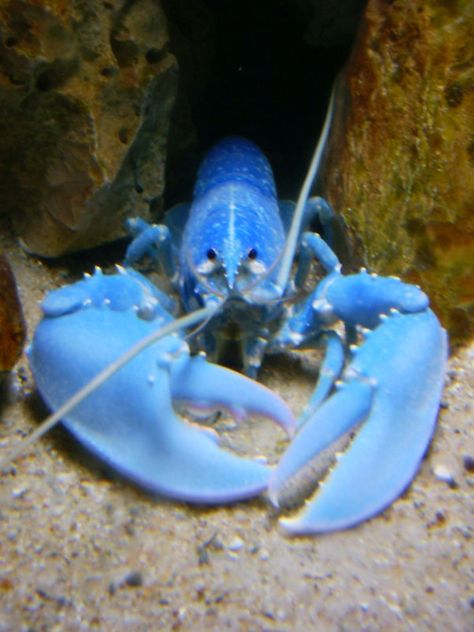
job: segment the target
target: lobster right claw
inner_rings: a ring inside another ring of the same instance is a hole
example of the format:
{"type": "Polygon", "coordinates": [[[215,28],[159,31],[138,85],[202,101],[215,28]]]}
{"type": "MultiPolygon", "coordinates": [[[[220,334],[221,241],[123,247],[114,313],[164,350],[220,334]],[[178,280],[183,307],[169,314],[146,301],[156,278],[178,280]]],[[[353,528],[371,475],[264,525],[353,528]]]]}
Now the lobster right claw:
{"type": "Polygon", "coordinates": [[[294,518],[279,520],[284,529],[291,534],[310,534],[349,528],[379,513],[395,500],[404,490],[414,477],[433,434],[444,380],[447,357],[447,337],[433,312],[428,308],[420,313],[410,314],[395,313],[385,319],[379,327],[368,334],[367,340],[356,352],[344,375],[345,384],[310,417],[288,448],[272,477],[269,488],[270,498],[276,500],[287,479],[332,441],[360,422],[361,426],[348,450],[342,455],[313,500],[308,502],[302,512],[294,518]]]}

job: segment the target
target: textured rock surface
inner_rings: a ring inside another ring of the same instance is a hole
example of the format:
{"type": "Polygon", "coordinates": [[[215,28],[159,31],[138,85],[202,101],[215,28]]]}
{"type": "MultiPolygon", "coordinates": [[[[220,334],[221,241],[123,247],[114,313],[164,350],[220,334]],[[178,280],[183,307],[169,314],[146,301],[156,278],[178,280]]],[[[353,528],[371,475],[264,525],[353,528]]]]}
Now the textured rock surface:
{"type": "Polygon", "coordinates": [[[122,220],[126,214],[147,214],[147,200],[161,197],[170,114],[176,94],[177,70],[175,58],[168,53],[168,37],[165,17],[158,0],[134,0],[130,2],[112,3],[99,1],[38,3],[31,0],[11,0],[0,4],[1,39],[0,44],[0,127],[1,211],[12,215],[16,229],[28,250],[46,256],[53,256],[113,239],[122,233],[122,220]]]}
{"type": "Polygon", "coordinates": [[[440,2],[393,2],[370,0],[357,44],[349,63],[346,75],[346,93],[339,103],[326,175],[325,193],[344,216],[352,232],[359,242],[359,252],[371,268],[381,273],[401,274],[404,278],[420,284],[429,294],[436,310],[456,340],[473,334],[474,295],[474,5],[470,1],[440,2]]]}
{"type": "Polygon", "coordinates": [[[17,362],[21,355],[26,333],[21,304],[19,299],[15,281],[10,265],[6,257],[0,254],[0,371],[7,371],[13,368],[14,364],[17,362]]]}

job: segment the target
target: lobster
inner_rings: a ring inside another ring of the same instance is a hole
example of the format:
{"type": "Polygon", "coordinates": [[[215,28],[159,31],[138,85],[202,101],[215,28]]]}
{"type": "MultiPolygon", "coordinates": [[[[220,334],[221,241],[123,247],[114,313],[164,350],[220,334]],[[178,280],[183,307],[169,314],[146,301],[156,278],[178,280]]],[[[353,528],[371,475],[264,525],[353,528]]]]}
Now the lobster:
{"type": "Polygon", "coordinates": [[[128,223],[133,239],[126,252],[124,267],[117,275],[96,275],[50,294],[43,304],[44,318],[36,331],[29,358],[40,393],[56,414],[83,443],[120,472],[145,487],[181,500],[212,503],[228,502],[265,492],[277,507],[289,482],[335,442],[355,432],[349,446],[313,497],[296,517],[279,519],[284,529],[290,534],[308,534],[349,528],[375,515],[394,501],[412,481],[433,434],[443,386],[447,356],[447,337],[422,290],[395,278],[378,276],[365,270],[345,276],[330,244],[333,210],[321,197],[308,198],[327,137],[333,105],[332,98],[323,130],[297,204],[278,200],[271,168],[264,154],[250,141],[235,137],[225,139],[212,148],[199,169],[192,204],[181,204],[168,212],[162,225],[150,225],[138,218],[128,223]],[[208,427],[199,430],[178,418],[175,411],[178,405],[207,411],[226,408],[238,418],[250,411],[271,416],[292,435],[296,424],[282,400],[248,378],[256,376],[264,354],[322,346],[326,349],[318,380],[306,410],[297,423],[297,432],[275,469],[221,451],[208,427]],[[187,317],[172,319],[173,301],[132,267],[148,255],[172,281],[187,317]],[[209,363],[201,353],[217,358],[222,337],[229,336],[240,344],[245,377],[209,363]],[[201,352],[191,357],[180,330],[199,322],[203,323],[192,339],[201,352]],[[301,298],[314,259],[324,268],[324,277],[301,298]],[[64,401],[102,369],[102,375],[92,387],[93,395],[84,392],[64,408],[64,401]],[[321,222],[323,237],[308,230],[315,217],[321,222]],[[345,336],[332,326],[342,321],[345,336]],[[118,356],[134,345],[131,355],[118,356]],[[112,362],[114,376],[105,373],[112,362]]]}

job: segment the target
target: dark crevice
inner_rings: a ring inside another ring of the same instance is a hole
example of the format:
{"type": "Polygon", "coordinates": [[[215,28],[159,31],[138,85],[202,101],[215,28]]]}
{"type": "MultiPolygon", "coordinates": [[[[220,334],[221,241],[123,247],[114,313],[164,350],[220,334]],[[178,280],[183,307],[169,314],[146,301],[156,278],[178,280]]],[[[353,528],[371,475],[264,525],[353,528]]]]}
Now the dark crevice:
{"type": "MultiPolygon", "coordinates": [[[[185,34],[189,41],[191,28],[178,4],[164,0],[163,4],[171,25],[170,49],[178,57],[182,76],[180,90],[185,91],[197,139],[194,163],[188,155],[170,159],[166,206],[189,197],[193,178],[189,176],[189,169],[195,169],[203,152],[221,138],[230,134],[242,135],[256,142],[267,153],[274,170],[280,196],[295,199],[319,135],[333,80],[348,57],[355,36],[359,19],[366,2],[359,0],[337,3],[339,12],[325,31],[324,45],[311,40],[311,25],[317,23],[317,12],[334,3],[307,3],[274,0],[206,0],[200,6],[209,13],[209,31],[214,38],[211,44],[214,47],[211,65],[204,85],[192,88],[186,78],[193,70],[186,67],[189,59],[183,55],[175,33],[185,34]],[[353,18],[349,29],[347,26],[347,10],[353,18]],[[176,181],[176,172],[182,173],[182,182],[176,181]],[[341,26],[336,20],[345,19],[341,36],[341,26]]],[[[327,13],[321,19],[328,21],[327,13]]]]}

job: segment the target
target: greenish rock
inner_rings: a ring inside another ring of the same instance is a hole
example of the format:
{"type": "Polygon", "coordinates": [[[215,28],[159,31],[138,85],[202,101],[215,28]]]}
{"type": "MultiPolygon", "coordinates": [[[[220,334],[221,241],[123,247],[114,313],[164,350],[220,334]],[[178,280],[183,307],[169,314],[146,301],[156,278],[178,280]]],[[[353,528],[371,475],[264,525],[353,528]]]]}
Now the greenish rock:
{"type": "Polygon", "coordinates": [[[323,180],[324,192],[344,218],[350,230],[357,256],[371,269],[383,274],[396,274],[421,286],[430,296],[433,307],[449,330],[453,342],[463,341],[474,334],[474,12],[474,4],[467,1],[438,2],[369,0],[357,42],[346,69],[340,91],[323,180]]]}

